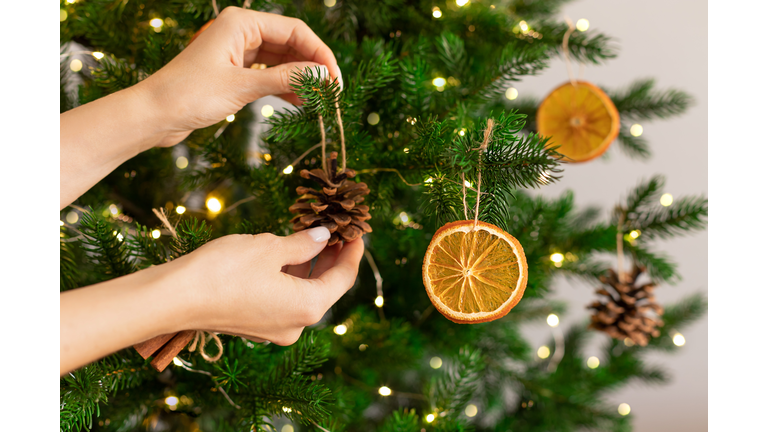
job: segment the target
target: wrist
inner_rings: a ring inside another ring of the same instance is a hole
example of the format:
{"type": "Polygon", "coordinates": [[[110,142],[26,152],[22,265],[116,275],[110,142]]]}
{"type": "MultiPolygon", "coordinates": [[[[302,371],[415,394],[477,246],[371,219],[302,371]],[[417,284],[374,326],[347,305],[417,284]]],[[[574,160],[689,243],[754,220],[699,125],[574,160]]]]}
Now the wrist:
{"type": "Polygon", "coordinates": [[[151,76],[127,89],[132,99],[136,101],[137,108],[142,111],[147,140],[143,140],[140,151],[145,151],[155,147],[168,147],[180,142],[186,135],[179,137],[181,131],[175,129],[172,115],[174,110],[169,107],[169,98],[165,96],[161,88],[156,85],[156,80],[151,76]]]}

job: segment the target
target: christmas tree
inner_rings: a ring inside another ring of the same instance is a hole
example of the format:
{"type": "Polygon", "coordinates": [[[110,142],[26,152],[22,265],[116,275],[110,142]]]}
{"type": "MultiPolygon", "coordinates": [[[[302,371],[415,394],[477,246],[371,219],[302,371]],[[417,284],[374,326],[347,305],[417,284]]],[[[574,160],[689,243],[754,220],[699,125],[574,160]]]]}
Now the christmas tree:
{"type": "MultiPolygon", "coordinates": [[[[61,3],[61,112],[129,87],[155,72],[187,46],[195,33],[228,5],[301,18],[334,50],[345,79],[344,88],[306,69],[293,82],[304,106],[276,112],[261,110],[269,126],[254,134],[257,116],[248,108],[193,134],[172,149],[154,149],[132,158],[62,212],[60,285],[62,292],[114,278],[185,255],[211,239],[233,233],[286,235],[298,228],[296,216],[315,214],[294,206],[308,188],[322,189],[310,179],[332,152],[357,175],[349,181],[367,184],[364,205],[368,207],[366,251],[356,284],[321,321],[289,348],[222,335],[223,356],[214,363],[184,349],[162,373],[130,347],[61,377],[61,430],[307,430],[350,431],[631,429],[631,414],[605,403],[605,396],[632,381],[665,382],[667,375],[642,361],[645,353],[676,350],[674,333],[706,312],[706,299],[696,295],[674,305],[658,305],[652,296],[655,285],[680,279],[673,262],[652,243],[706,227],[707,197],[663,197],[664,179],[659,175],[637,180],[637,187],[618,198],[610,220],[600,220],[596,209],[576,209],[572,192],[551,200],[536,195],[537,188],[561,181],[561,165],[569,162],[564,141],[540,132],[543,101],[519,96],[515,83],[548,67],[554,57],[598,65],[616,56],[614,41],[599,32],[580,30],[556,16],[563,0],[410,2],[297,1],[65,1],[61,3]],[[476,217],[515,236],[523,247],[528,268],[524,297],[505,317],[481,324],[456,324],[437,313],[424,287],[422,262],[433,235],[447,223],[476,217]],[[535,320],[555,321],[565,308],[549,299],[554,277],[565,274],[591,282],[596,289],[592,322],[570,328],[543,349],[534,350],[519,331],[522,324],[535,320]],[[603,355],[586,359],[581,349],[590,337],[604,339],[603,355]],[[166,225],[156,215],[170,214],[166,225]]],[[[656,88],[652,80],[638,80],[621,89],[603,89],[617,113],[612,149],[640,159],[650,156],[651,145],[630,127],[634,120],[664,119],[683,113],[692,101],[682,90],[656,88]]]]}

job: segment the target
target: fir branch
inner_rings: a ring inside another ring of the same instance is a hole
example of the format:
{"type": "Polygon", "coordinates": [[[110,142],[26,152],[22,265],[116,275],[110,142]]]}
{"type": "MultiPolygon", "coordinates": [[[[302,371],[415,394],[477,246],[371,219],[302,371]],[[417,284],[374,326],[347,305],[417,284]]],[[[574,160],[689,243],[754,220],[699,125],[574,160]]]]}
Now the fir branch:
{"type": "Polygon", "coordinates": [[[651,154],[648,141],[642,137],[637,137],[630,134],[628,128],[622,124],[619,130],[617,139],[620,146],[619,146],[625,154],[631,158],[641,160],[648,160],[651,156],[651,154]]]}
{"type": "Polygon", "coordinates": [[[318,123],[317,116],[300,109],[292,109],[291,108],[274,113],[276,114],[266,120],[270,127],[265,136],[266,140],[283,141],[290,140],[299,137],[304,137],[309,138],[317,135],[318,123]]]}
{"type": "Polygon", "coordinates": [[[628,195],[625,206],[622,211],[626,212],[627,215],[631,215],[639,212],[643,210],[655,200],[656,200],[660,192],[664,188],[665,182],[665,178],[660,175],[655,175],[649,179],[641,181],[628,195]]]}
{"type": "Polygon", "coordinates": [[[683,298],[673,305],[665,306],[662,318],[664,325],[660,327],[661,335],[656,338],[652,338],[646,348],[649,349],[656,349],[669,352],[680,348],[673,343],[672,338],[676,332],[692,324],[706,314],[708,309],[708,302],[703,293],[693,293],[683,298]]]}
{"type": "Polygon", "coordinates": [[[134,264],[129,260],[130,252],[126,244],[118,238],[118,232],[102,217],[95,214],[91,211],[83,212],[80,229],[85,237],[84,243],[92,248],[94,260],[100,265],[103,276],[107,279],[126,275],[136,270],[134,264]]]}
{"type": "Polygon", "coordinates": [[[296,69],[291,76],[291,86],[296,94],[304,103],[303,107],[304,111],[309,113],[315,118],[319,115],[329,118],[335,115],[336,109],[335,105],[339,98],[341,89],[337,80],[330,81],[321,77],[321,70],[319,66],[314,68],[307,67],[303,70],[296,69]]]}
{"type": "Polygon", "coordinates": [[[401,88],[406,104],[410,105],[410,112],[420,114],[428,111],[429,106],[432,99],[432,91],[429,87],[429,74],[430,70],[429,65],[423,57],[409,56],[404,58],[399,62],[400,72],[399,76],[401,88]]]}
{"type": "Polygon", "coordinates": [[[128,248],[132,255],[150,265],[159,265],[169,261],[169,252],[163,244],[152,237],[152,232],[146,227],[136,222],[135,234],[128,236],[127,242],[128,248]]]}
{"type": "Polygon", "coordinates": [[[479,381],[480,373],[484,366],[480,352],[465,346],[454,359],[453,363],[446,368],[446,372],[431,385],[427,392],[429,401],[432,406],[441,412],[446,412],[445,419],[453,421],[462,413],[463,409],[473,396],[479,381]]]}
{"type": "Polygon", "coordinates": [[[323,385],[312,381],[306,376],[292,376],[272,386],[258,390],[253,393],[254,401],[254,417],[259,418],[263,416],[273,416],[282,415],[294,421],[307,425],[325,420],[330,414],[328,408],[334,399],[330,390],[323,385]]]}
{"type": "Polygon", "coordinates": [[[272,370],[269,379],[271,383],[276,383],[293,376],[298,376],[311,371],[323,364],[327,360],[330,346],[324,342],[320,342],[314,332],[309,332],[309,334],[302,335],[298,341],[282,356],[281,363],[272,370]]]}
{"type": "Polygon", "coordinates": [[[182,221],[176,229],[177,233],[177,237],[173,238],[171,242],[171,248],[176,258],[190,253],[209,241],[212,235],[212,229],[207,226],[204,220],[198,226],[198,220],[194,218],[182,221]]]}
{"type": "Polygon", "coordinates": [[[673,284],[679,281],[681,277],[677,271],[677,265],[670,259],[668,255],[661,253],[653,253],[639,246],[634,246],[630,245],[628,248],[636,263],[646,268],[646,271],[653,281],[658,282],[662,281],[673,284]]]}
{"type": "Polygon", "coordinates": [[[125,59],[119,59],[112,55],[107,55],[100,60],[101,68],[92,70],[92,75],[95,83],[109,93],[114,93],[132,86],[140,81],[138,73],[125,59]]]}
{"type": "Polygon", "coordinates": [[[708,214],[708,199],[704,196],[688,196],[678,200],[668,207],[662,207],[639,214],[637,218],[629,219],[628,228],[640,230],[645,239],[666,238],[696,230],[700,230],[706,227],[706,218],[708,214]]]}
{"type": "Polygon", "coordinates": [[[385,420],[379,431],[382,432],[417,432],[421,429],[419,425],[419,419],[414,410],[403,409],[402,411],[393,411],[385,420]]]}
{"type": "Polygon", "coordinates": [[[546,53],[546,47],[539,45],[530,45],[508,44],[503,50],[497,62],[498,65],[494,71],[489,74],[485,74],[482,76],[492,76],[491,80],[483,82],[473,93],[476,93],[481,100],[491,100],[505,91],[510,81],[511,82],[519,81],[523,76],[532,76],[537,74],[547,66],[548,59],[546,53]]]}
{"type": "MultiPolygon", "coordinates": [[[[591,31],[585,32],[574,32],[569,36],[568,43],[569,54],[572,59],[579,62],[598,64],[617,56],[616,47],[610,37],[604,34],[591,31]]],[[[533,28],[541,35],[540,43],[548,48],[548,52],[562,54],[562,45],[563,39],[569,28],[568,24],[561,22],[544,21],[539,23],[533,22],[528,24],[533,28]]]]}
{"type": "Polygon", "coordinates": [[[432,182],[427,184],[424,189],[424,193],[426,197],[422,204],[424,213],[432,216],[435,218],[437,226],[441,226],[449,222],[465,219],[463,212],[463,205],[461,199],[461,187],[457,185],[442,174],[437,174],[432,176],[432,182]]]}
{"type": "Polygon", "coordinates": [[[528,0],[513,0],[508,7],[517,15],[528,19],[538,17],[545,17],[557,14],[560,10],[562,6],[574,0],[538,0],[534,1],[528,0]]]}
{"type": "Polygon", "coordinates": [[[397,74],[398,69],[396,60],[392,58],[392,53],[387,51],[380,56],[378,56],[369,61],[361,63],[352,79],[348,82],[349,88],[344,94],[342,99],[345,104],[345,111],[349,114],[362,110],[366,104],[377,91],[392,82],[397,74]]]}
{"type": "Polygon", "coordinates": [[[466,72],[470,67],[470,60],[467,54],[463,40],[455,34],[445,31],[437,39],[436,45],[438,57],[446,68],[448,74],[462,79],[466,76],[466,72]]]}
{"type": "Polygon", "coordinates": [[[611,91],[607,92],[623,119],[638,120],[664,119],[682,114],[692,105],[693,99],[690,95],[680,90],[672,89],[664,91],[653,90],[655,79],[643,79],[632,83],[625,91],[611,91]]]}
{"type": "Polygon", "coordinates": [[[75,261],[75,257],[71,247],[73,247],[69,242],[60,241],[60,290],[61,292],[72,289],[77,288],[78,274],[77,276],[78,270],[75,261]]]}

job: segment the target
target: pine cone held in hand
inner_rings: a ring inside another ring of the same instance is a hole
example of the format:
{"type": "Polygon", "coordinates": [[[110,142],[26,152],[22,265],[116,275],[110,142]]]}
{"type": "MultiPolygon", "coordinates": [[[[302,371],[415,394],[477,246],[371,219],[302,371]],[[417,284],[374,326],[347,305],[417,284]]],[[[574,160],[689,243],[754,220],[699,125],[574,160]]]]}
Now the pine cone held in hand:
{"type": "Polygon", "coordinates": [[[368,206],[360,204],[370,191],[365,183],[357,183],[351,180],[356,174],[354,170],[348,168],[338,173],[337,152],[332,152],[326,162],[328,176],[323,169],[303,170],[299,173],[303,178],[313,180],[321,185],[322,191],[300,186],[296,190],[300,196],[295,203],[289,208],[289,212],[297,214],[291,219],[294,231],[298,232],[308,228],[324,226],[332,233],[328,243],[329,247],[342,240],[349,242],[361,237],[365,233],[373,232],[370,225],[364,221],[371,218],[368,206]]]}
{"type": "Polygon", "coordinates": [[[644,268],[634,266],[627,282],[620,282],[615,271],[610,268],[608,276],[601,276],[600,281],[612,288],[612,293],[605,288],[598,289],[596,293],[607,298],[606,302],[596,301],[586,308],[595,310],[591,318],[590,328],[604,332],[614,338],[621,340],[628,338],[636,344],[646,346],[651,337],[658,337],[660,333],[657,327],[662,326],[664,321],[645,315],[650,310],[654,310],[659,318],[663,313],[663,308],[655,302],[653,291],[657,285],[649,283],[637,287],[637,281],[644,268]]]}

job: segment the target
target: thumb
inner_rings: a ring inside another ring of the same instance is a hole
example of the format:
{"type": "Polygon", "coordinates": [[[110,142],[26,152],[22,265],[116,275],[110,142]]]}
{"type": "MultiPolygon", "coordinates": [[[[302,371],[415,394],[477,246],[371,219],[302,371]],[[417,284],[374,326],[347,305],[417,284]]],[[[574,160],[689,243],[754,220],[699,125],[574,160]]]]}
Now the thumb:
{"type": "Polygon", "coordinates": [[[327,228],[321,226],[305,230],[282,238],[280,250],[283,256],[281,258],[281,265],[295,265],[302,264],[309,261],[320,253],[326,246],[331,234],[327,228]]]}
{"type": "Polygon", "coordinates": [[[329,74],[327,66],[312,62],[293,62],[277,65],[263,70],[251,69],[241,69],[241,73],[243,73],[249,98],[254,100],[269,95],[280,95],[293,92],[291,85],[294,75],[304,70],[305,68],[310,67],[313,74],[317,75],[319,71],[319,78],[328,78],[329,74]]]}

